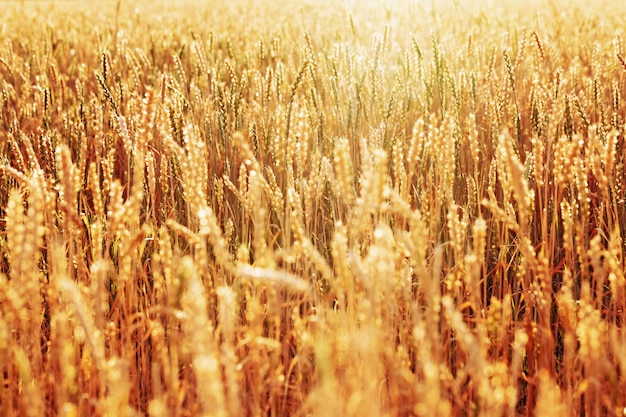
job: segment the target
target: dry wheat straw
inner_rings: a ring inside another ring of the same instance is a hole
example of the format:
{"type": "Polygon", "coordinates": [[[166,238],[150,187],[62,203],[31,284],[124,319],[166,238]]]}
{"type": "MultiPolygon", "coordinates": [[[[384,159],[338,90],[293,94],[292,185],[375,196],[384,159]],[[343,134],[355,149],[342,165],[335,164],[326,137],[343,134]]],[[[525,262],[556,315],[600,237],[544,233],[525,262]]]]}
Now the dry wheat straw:
{"type": "Polygon", "coordinates": [[[625,233],[623,135],[624,50],[618,28],[623,12],[606,1],[589,15],[581,3],[521,6],[509,1],[494,9],[442,2],[421,8],[403,1],[390,8],[379,3],[341,8],[280,2],[257,5],[236,1],[210,9],[152,4],[82,7],[59,4],[44,13],[29,4],[7,5],[0,14],[0,146],[3,152],[0,184],[0,415],[329,415],[397,417],[411,415],[621,415],[626,405],[623,315],[626,310],[623,237],[625,233]]]}

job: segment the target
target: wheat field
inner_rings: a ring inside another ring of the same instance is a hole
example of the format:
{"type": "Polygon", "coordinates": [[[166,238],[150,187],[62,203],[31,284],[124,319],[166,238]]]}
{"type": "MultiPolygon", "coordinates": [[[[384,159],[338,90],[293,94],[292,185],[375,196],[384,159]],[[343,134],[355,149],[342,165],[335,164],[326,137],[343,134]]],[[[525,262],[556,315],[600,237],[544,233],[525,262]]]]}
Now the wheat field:
{"type": "Polygon", "coordinates": [[[173,2],[16,1],[0,3],[0,416],[300,416],[626,416],[625,253],[626,216],[625,193],[626,57],[623,33],[626,7],[612,1],[423,1],[396,0],[173,2]]]}

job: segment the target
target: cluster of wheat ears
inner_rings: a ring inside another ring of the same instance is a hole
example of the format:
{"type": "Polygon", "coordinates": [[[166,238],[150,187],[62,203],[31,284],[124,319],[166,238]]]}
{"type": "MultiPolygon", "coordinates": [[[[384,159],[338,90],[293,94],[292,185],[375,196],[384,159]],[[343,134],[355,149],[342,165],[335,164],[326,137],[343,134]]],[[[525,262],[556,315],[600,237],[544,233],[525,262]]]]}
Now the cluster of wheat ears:
{"type": "Polygon", "coordinates": [[[626,227],[624,130],[626,121],[626,50],[620,29],[626,12],[608,0],[594,9],[573,3],[498,2],[497,7],[407,1],[269,2],[238,0],[220,4],[157,2],[5,2],[0,13],[0,416],[407,416],[622,415],[626,402],[626,281],[624,273],[626,227]]]}

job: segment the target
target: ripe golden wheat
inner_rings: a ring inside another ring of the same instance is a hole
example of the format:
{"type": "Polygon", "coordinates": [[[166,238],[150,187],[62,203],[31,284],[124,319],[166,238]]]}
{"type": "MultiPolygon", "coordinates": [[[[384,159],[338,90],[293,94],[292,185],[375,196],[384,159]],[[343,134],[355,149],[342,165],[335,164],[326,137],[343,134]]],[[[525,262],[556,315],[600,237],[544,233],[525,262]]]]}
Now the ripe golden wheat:
{"type": "Polygon", "coordinates": [[[4,2],[0,21],[0,416],[411,416],[622,415],[626,410],[626,344],[623,325],[626,303],[624,267],[626,223],[624,137],[626,110],[620,96],[626,89],[626,52],[621,31],[626,9],[607,0],[591,11],[584,2],[505,2],[497,8],[452,2],[376,1],[368,2],[261,2],[234,0],[224,5],[158,2],[118,3],[4,2]]]}

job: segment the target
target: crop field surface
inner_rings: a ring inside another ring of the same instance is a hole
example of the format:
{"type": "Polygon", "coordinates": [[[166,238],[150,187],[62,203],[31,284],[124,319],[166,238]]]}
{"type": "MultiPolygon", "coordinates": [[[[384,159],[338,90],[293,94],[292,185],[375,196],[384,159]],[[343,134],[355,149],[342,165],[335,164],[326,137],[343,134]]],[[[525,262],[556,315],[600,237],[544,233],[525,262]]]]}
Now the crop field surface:
{"type": "Polygon", "coordinates": [[[0,2],[0,416],[155,416],[374,417],[429,416],[626,416],[626,242],[626,157],[625,148],[626,41],[623,36],[626,8],[620,1],[328,1],[6,1],[0,2]]]}

